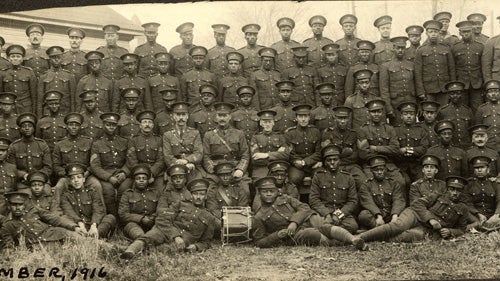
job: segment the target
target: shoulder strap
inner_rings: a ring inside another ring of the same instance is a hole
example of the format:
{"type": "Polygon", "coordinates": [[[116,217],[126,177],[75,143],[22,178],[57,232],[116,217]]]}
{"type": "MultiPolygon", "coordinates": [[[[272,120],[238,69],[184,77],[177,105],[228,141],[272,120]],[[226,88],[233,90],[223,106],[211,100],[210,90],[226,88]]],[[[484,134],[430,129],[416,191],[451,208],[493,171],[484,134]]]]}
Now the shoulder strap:
{"type": "Polygon", "coordinates": [[[232,148],[228,145],[228,144],[220,135],[218,130],[216,129],[214,129],[215,134],[220,140],[229,151],[229,152],[233,152],[232,148]]]}
{"type": "Polygon", "coordinates": [[[222,188],[218,187],[217,190],[219,194],[220,194],[222,198],[228,206],[231,206],[232,205],[232,201],[226,194],[222,188]]]}

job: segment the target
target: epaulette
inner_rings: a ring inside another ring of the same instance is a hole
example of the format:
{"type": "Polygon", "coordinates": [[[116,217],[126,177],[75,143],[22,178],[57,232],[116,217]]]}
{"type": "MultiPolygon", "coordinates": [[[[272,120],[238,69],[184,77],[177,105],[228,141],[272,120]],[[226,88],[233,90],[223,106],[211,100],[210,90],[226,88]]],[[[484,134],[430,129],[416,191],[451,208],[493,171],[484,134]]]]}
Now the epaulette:
{"type": "Polygon", "coordinates": [[[66,72],[72,74],[72,72],[68,70],[65,69],[61,69],[61,71],[66,72]]]}
{"type": "Polygon", "coordinates": [[[92,138],[88,136],[84,135],[80,135],[80,138],[84,138],[87,139],[92,140],[92,138]]]}
{"type": "Polygon", "coordinates": [[[20,65],[20,68],[29,70],[33,71],[34,70],[30,67],[24,66],[25,65],[20,65]]]}
{"type": "Polygon", "coordinates": [[[19,142],[22,141],[22,138],[15,140],[10,144],[14,144],[19,142]]]}
{"type": "Polygon", "coordinates": [[[326,173],[329,172],[324,169],[319,169],[314,173],[326,173]]]}
{"type": "Polygon", "coordinates": [[[288,128],[283,132],[285,133],[292,130],[292,129],[296,129],[297,127],[298,126],[293,126],[288,128]]]}
{"type": "Polygon", "coordinates": [[[490,103],[486,102],[480,105],[479,106],[478,108],[485,106],[490,103]]]}
{"type": "Polygon", "coordinates": [[[372,177],[368,178],[365,180],[365,184],[366,183],[373,181],[375,179],[372,177]]]}
{"type": "Polygon", "coordinates": [[[147,79],[146,78],[139,74],[138,74],[135,76],[143,79],[147,79]]]}
{"type": "Polygon", "coordinates": [[[307,127],[310,128],[318,128],[316,126],[312,124],[308,124],[307,127]]]}
{"type": "Polygon", "coordinates": [[[469,181],[475,181],[478,179],[475,177],[470,177],[466,179],[468,180],[467,181],[471,182],[469,181]]]}
{"type": "Polygon", "coordinates": [[[341,173],[349,175],[353,175],[352,174],[346,171],[342,170],[340,170],[340,174],[341,173]]]}
{"type": "Polygon", "coordinates": [[[315,38],[312,37],[310,38],[308,38],[303,41],[303,43],[307,42],[315,38]]]}
{"type": "Polygon", "coordinates": [[[421,179],[419,179],[417,180],[412,183],[411,184],[411,185],[415,184],[419,184],[423,182],[425,180],[421,179]]]}
{"type": "Polygon", "coordinates": [[[40,138],[34,137],[34,140],[41,141],[41,142],[45,142],[45,140],[40,138]]]}
{"type": "Polygon", "coordinates": [[[11,68],[9,67],[11,66],[7,66],[7,67],[0,69],[0,71],[5,71],[11,68]]]}
{"type": "Polygon", "coordinates": [[[436,145],[430,146],[429,149],[431,148],[438,147],[440,146],[437,144],[436,145]]]}

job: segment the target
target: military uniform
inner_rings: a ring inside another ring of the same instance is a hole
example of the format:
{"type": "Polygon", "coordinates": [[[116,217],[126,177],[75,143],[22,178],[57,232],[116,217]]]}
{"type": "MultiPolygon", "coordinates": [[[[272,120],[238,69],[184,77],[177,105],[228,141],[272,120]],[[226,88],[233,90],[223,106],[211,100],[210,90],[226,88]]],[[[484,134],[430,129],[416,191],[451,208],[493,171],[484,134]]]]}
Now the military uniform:
{"type": "Polygon", "coordinates": [[[333,98],[334,102],[338,105],[342,105],[345,101],[345,95],[344,86],[346,78],[347,72],[347,67],[341,64],[327,64],[317,70],[319,81],[321,83],[334,83],[334,89],[333,98]]]}
{"type": "Polygon", "coordinates": [[[338,57],[339,64],[343,65],[348,68],[354,65],[359,62],[359,51],[357,47],[357,44],[361,39],[353,36],[352,38],[344,37],[334,42],[340,46],[338,57]]]}
{"type": "Polygon", "coordinates": [[[211,84],[216,85],[216,78],[215,74],[207,70],[203,69],[197,69],[193,68],[185,73],[180,78],[180,88],[181,94],[187,102],[194,103],[200,101],[199,93],[199,89],[201,85],[207,84],[211,84]]]}
{"type": "Polygon", "coordinates": [[[320,97],[324,95],[330,96],[330,100],[330,104],[323,102],[323,99],[321,98],[321,104],[319,105],[311,111],[311,115],[310,122],[318,128],[321,132],[325,129],[334,125],[335,123],[335,115],[332,108],[340,104],[337,104],[333,97],[331,97],[334,93],[334,85],[330,83],[323,83],[316,86],[315,90],[319,93],[320,97]]]}
{"type": "MultiPolygon", "coordinates": [[[[98,109],[103,112],[107,112],[111,110],[112,99],[113,93],[113,84],[111,80],[107,78],[103,75],[96,75],[91,73],[81,78],[78,83],[76,92],[80,93],[91,90],[97,91],[96,100],[98,109]]],[[[82,110],[82,105],[79,99],[75,109],[78,111],[82,110]]]]}
{"type": "Polygon", "coordinates": [[[272,44],[270,47],[276,50],[277,54],[275,61],[275,69],[281,72],[288,68],[295,66],[295,64],[293,59],[293,55],[292,48],[300,46],[300,43],[294,40],[285,41],[281,40],[272,44]]]}
{"type": "Polygon", "coordinates": [[[102,120],[98,117],[104,112],[97,110],[95,110],[95,111],[91,113],[86,111],[82,111],[81,113],[84,118],[81,129],[82,135],[85,136],[89,137],[94,140],[101,138],[104,134],[103,129],[104,124],[103,126],[102,120]]]}
{"type": "Polygon", "coordinates": [[[473,145],[466,151],[467,161],[469,164],[469,174],[473,176],[473,169],[471,160],[476,157],[480,156],[484,156],[490,158],[489,167],[491,176],[496,177],[500,173],[499,169],[500,165],[500,158],[497,151],[486,146],[480,147],[473,145]]]}
{"type": "MultiPolygon", "coordinates": [[[[102,74],[111,80],[115,81],[121,78],[124,72],[123,67],[123,61],[119,58],[123,55],[128,53],[128,50],[124,48],[117,45],[111,45],[113,46],[106,45],[95,49],[105,55],[101,64],[101,70],[102,74]]],[[[112,25],[108,25],[103,27],[104,32],[112,32],[116,33],[120,28],[112,25]]]]}
{"type": "MultiPolygon", "coordinates": [[[[44,210],[60,216],[62,215],[62,211],[59,205],[59,198],[47,191],[43,190],[37,195],[31,188],[31,196],[29,200],[29,206],[34,206],[42,210],[44,210]]],[[[36,182],[46,185],[48,181],[48,176],[40,172],[35,172],[29,173],[28,180],[30,186],[36,182]]]]}
{"type": "MultiPolygon", "coordinates": [[[[296,66],[288,68],[281,73],[281,80],[285,80],[294,82],[294,85],[291,98],[291,103],[295,105],[306,103],[311,105],[316,106],[319,101],[317,96],[314,91],[315,87],[319,82],[318,75],[316,69],[309,65],[305,65],[301,67],[296,66]]],[[[293,50],[295,56],[304,56],[308,54],[305,51],[305,46],[300,47],[295,47],[293,50]]]]}
{"type": "Polygon", "coordinates": [[[88,74],[87,65],[86,53],[84,51],[78,50],[75,51],[71,49],[65,52],[62,56],[63,60],[61,64],[63,68],[73,74],[75,78],[76,83],[78,83],[80,79],[84,76],[88,74]]]}
{"type": "Polygon", "coordinates": [[[469,179],[469,182],[466,188],[466,192],[465,193],[469,196],[470,200],[468,204],[469,210],[472,214],[476,215],[479,213],[489,218],[495,214],[500,214],[500,188],[497,183],[487,178],[480,178],[474,177],[469,179]]]}
{"type": "Polygon", "coordinates": [[[195,165],[196,171],[191,171],[193,177],[200,176],[202,173],[201,163],[203,158],[202,141],[199,131],[187,126],[181,131],[175,125],[172,129],[163,134],[163,159],[168,168],[169,167],[175,164],[176,160],[183,159],[195,165]]]}
{"type": "Polygon", "coordinates": [[[256,89],[257,96],[254,99],[254,103],[256,107],[262,110],[269,109],[278,103],[278,93],[279,91],[275,84],[280,81],[280,73],[276,70],[270,70],[268,71],[262,68],[260,68],[252,73],[248,81],[250,86],[256,89]]]}
{"type": "Polygon", "coordinates": [[[307,51],[308,63],[314,68],[312,69],[316,69],[321,66],[324,60],[324,54],[322,51],[323,46],[327,45],[328,44],[335,43],[330,39],[326,37],[316,38],[317,37],[312,37],[303,41],[302,46],[304,46],[308,47],[307,51]]]}
{"type": "Polygon", "coordinates": [[[39,46],[29,45],[26,49],[26,54],[23,59],[24,59],[23,65],[33,70],[34,73],[37,78],[39,77],[49,69],[49,58],[46,53],[46,48],[39,46]]]}
{"type": "Polygon", "coordinates": [[[139,75],[146,77],[150,77],[154,76],[158,74],[157,63],[155,56],[157,53],[163,52],[167,52],[167,49],[162,45],[155,42],[151,43],[147,42],[143,44],[136,47],[134,51],[135,54],[139,55],[140,58],[139,63],[139,75]]]}
{"type": "MultiPolygon", "coordinates": [[[[14,107],[10,113],[3,111],[0,116],[0,138],[8,138],[11,142],[20,138],[19,128],[16,123],[18,115],[14,113],[15,109],[14,107]]],[[[0,95],[0,104],[5,104],[5,105],[9,104],[14,105],[15,101],[17,97],[14,93],[4,93],[0,95]]]]}
{"type": "Polygon", "coordinates": [[[36,135],[45,141],[52,152],[54,148],[55,143],[63,139],[67,135],[66,126],[64,123],[64,116],[62,113],[58,113],[55,115],[45,116],[38,121],[37,126],[37,133],[36,135]]]}
{"type": "Polygon", "coordinates": [[[411,44],[410,45],[405,51],[405,59],[411,62],[413,62],[415,61],[416,53],[417,50],[420,46],[420,44],[417,45],[411,44]]]}
{"type": "Polygon", "coordinates": [[[50,91],[58,91],[62,93],[61,102],[61,113],[66,113],[70,112],[75,111],[76,105],[76,98],[75,94],[76,88],[75,76],[70,72],[66,70],[62,69],[55,69],[51,67],[50,69],[39,77],[38,86],[37,115],[42,116],[49,110],[43,106],[43,100],[44,94],[50,91]]]}
{"type": "Polygon", "coordinates": [[[365,105],[370,101],[379,98],[374,94],[370,92],[363,94],[358,89],[355,93],[347,97],[345,101],[344,106],[352,108],[352,128],[359,128],[364,125],[368,123],[369,118],[368,115],[368,111],[365,105]]]}
{"type": "Polygon", "coordinates": [[[10,61],[3,57],[0,57],[0,70],[6,69],[10,67],[11,67],[11,65],[10,61]]]}
{"type": "Polygon", "coordinates": [[[375,64],[380,65],[393,59],[394,56],[393,45],[389,38],[383,38],[379,41],[374,42],[375,46],[375,48],[373,52],[373,60],[375,64]]]}
{"type": "Polygon", "coordinates": [[[224,161],[228,161],[235,164],[236,168],[244,172],[244,174],[247,170],[249,162],[249,148],[243,131],[230,127],[224,128],[216,127],[216,129],[206,132],[203,138],[203,148],[204,153],[203,158],[203,166],[207,172],[211,173],[217,164],[224,161]]]}
{"type": "Polygon", "coordinates": [[[120,119],[118,124],[118,128],[119,134],[121,137],[128,138],[139,135],[140,129],[139,123],[136,119],[137,114],[139,114],[140,110],[136,108],[133,112],[128,111],[121,114],[120,115],[120,119]]]}
{"type": "Polygon", "coordinates": [[[377,64],[371,63],[366,63],[359,62],[349,68],[346,75],[345,86],[345,93],[346,97],[356,93],[356,84],[354,75],[357,71],[365,69],[372,71],[372,75],[370,79],[370,86],[369,88],[370,92],[376,96],[380,96],[379,83],[379,72],[380,68],[377,64]]]}
{"type": "Polygon", "coordinates": [[[463,149],[453,146],[448,146],[446,147],[441,144],[429,147],[427,151],[428,154],[432,154],[437,156],[441,159],[441,163],[438,174],[437,173],[436,178],[440,179],[444,179],[448,176],[453,175],[468,175],[468,169],[466,153],[463,149]]]}
{"type": "Polygon", "coordinates": [[[216,128],[215,117],[216,113],[213,105],[208,107],[201,104],[198,105],[200,106],[192,111],[188,120],[188,126],[197,129],[200,133],[202,139],[206,132],[210,131],[216,128]]]}
{"type": "Polygon", "coordinates": [[[167,206],[167,207],[173,204],[177,204],[182,201],[191,201],[192,197],[191,193],[187,189],[185,186],[181,189],[177,189],[173,186],[171,182],[169,181],[166,185],[164,190],[160,198],[160,202],[161,206],[167,206]]]}
{"type": "Polygon", "coordinates": [[[56,142],[52,154],[54,173],[59,177],[65,177],[66,175],[65,169],[67,164],[72,163],[79,163],[86,166],[90,165],[90,152],[93,139],[89,137],[81,135],[83,136],[70,137],[69,136],[60,141],[56,142]]]}
{"type": "MultiPolygon", "coordinates": [[[[0,200],[0,220],[3,220],[2,216],[6,216],[9,212],[7,199],[4,194],[17,188],[17,176],[18,172],[15,164],[9,163],[4,159],[0,161],[0,196],[3,196],[0,200]]],[[[0,149],[4,151],[8,149],[9,145],[12,142],[9,140],[4,138],[0,138],[0,149]]]]}
{"type": "Polygon", "coordinates": [[[472,111],[469,107],[462,104],[458,105],[451,102],[446,105],[440,108],[438,115],[437,120],[453,120],[455,127],[454,145],[455,145],[463,149],[468,149],[471,144],[471,136],[468,131],[468,129],[472,124],[473,115],[472,111]]]}
{"type": "Polygon", "coordinates": [[[500,120],[500,104],[498,103],[486,102],[480,106],[475,113],[475,117],[474,119],[476,124],[484,124],[489,126],[487,132],[489,137],[487,145],[496,151],[500,151],[500,141],[499,137],[500,131],[500,125],[498,121],[500,120]]]}
{"type": "MultiPolygon", "coordinates": [[[[398,126],[394,127],[398,140],[400,148],[411,148],[412,154],[411,156],[407,156],[402,153],[397,157],[393,157],[399,169],[405,173],[404,175],[406,179],[406,186],[416,179],[421,169],[419,161],[419,158],[424,155],[429,145],[427,131],[418,124],[410,125],[403,124],[398,126]]],[[[407,191],[406,187],[402,187],[403,191],[407,191]]]]}
{"type": "Polygon", "coordinates": [[[220,92],[219,100],[225,102],[236,104],[238,101],[238,96],[236,90],[241,86],[245,86],[249,84],[248,79],[242,76],[234,75],[232,73],[228,73],[227,75],[221,78],[218,82],[218,88],[220,92]]]}
{"type": "MultiPolygon", "coordinates": [[[[207,54],[206,61],[206,68],[213,73],[220,79],[229,73],[227,65],[226,55],[231,52],[236,51],[236,49],[232,47],[225,45],[219,46],[221,45],[216,45],[209,49],[207,54]]],[[[226,33],[229,26],[222,25],[216,24],[218,25],[212,25],[212,28],[214,28],[214,32],[219,33],[226,33]]]]}
{"type": "Polygon", "coordinates": [[[114,88],[111,106],[113,112],[123,112],[126,108],[124,99],[122,97],[122,92],[129,88],[135,88],[140,90],[138,106],[137,108],[140,112],[140,110],[153,110],[151,95],[149,85],[146,79],[139,76],[135,76],[133,75],[129,76],[125,75],[114,84],[114,88]]]}
{"type": "Polygon", "coordinates": [[[171,110],[166,110],[168,109],[164,108],[157,113],[157,116],[155,120],[156,121],[155,125],[155,129],[157,133],[161,136],[163,136],[165,132],[167,132],[173,129],[175,122],[173,119],[171,110]]]}
{"type": "Polygon", "coordinates": [[[420,198],[424,197],[429,196],[434,193],[438,194],[442,194],[446,192],[446,186],[445,182],[439,179],[431,178],[433,179],[420,178],[411,184],[409,190],[409,204],[420,198]]]}
{"type": "Polygon", "coordinates": [[[488,39],[484,45],[483,53],[481,59],[481,63],[483,78],[486,82],[491,79],[500,80],[500,51],[497,50],[500,48],[500,35],[492,37],[488,39]]]}
{"type": "MultiPolygon", "coordinates": [[[[255,109],[250,106],[245,107],[241,105],[231,113],[231,123],[235,129],[238,129],[244,132],[248,144],[251,138],[255,134],[259,131],[259,118],[255,109]]],[[[255,89],[250,86],[242,86],[237,89],[238,96],[240,97],[245,94],[246,95],[250,95],[255,98],[255,89]]]]}
{"type": "MultiPolygon", "coordinates": [[[[163,103],[162,95],[160,92],[166,88],[180,90],[180,83],[178,78],[170,75],[167,73],[164,74],[160,73],[148,78],[148,82],[150,86],[151,97],[153,105],[154,111],[158,113],[164,108],[163,103]]],[[[181,100],[177,96],[176,99],[181,100]]]]}

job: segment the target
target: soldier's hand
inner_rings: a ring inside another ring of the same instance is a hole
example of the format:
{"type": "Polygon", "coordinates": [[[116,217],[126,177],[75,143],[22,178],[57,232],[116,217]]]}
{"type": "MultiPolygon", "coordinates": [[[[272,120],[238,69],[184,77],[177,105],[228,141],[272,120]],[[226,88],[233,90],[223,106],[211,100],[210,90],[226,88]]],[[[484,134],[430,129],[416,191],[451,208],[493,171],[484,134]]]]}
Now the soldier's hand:
{"type": "Polygon", "coordinates": [[[233,176],[233,177],[237,178],[241,178],[243,175],[243,171],[239,169],[238,169],[234,171],[233,176]]]}
{"type": "Polygon", "coordinates": [[[482,223],[487,220],[487,217],[480,213],[478,213],[478,217],[480,222],[482,223]]]}
{"type": "Polygon", "coordinates": [[[184,240],[181,237],[177,236],[179,237],[175,237],[174,241],[177,248],[181,250],[182,250],[186,247],[185,244],[184,240]]]}
{"type": "Polygon", "coordinates": [[[343,148],[341,153],[343,157],[347,157],[353,154],[353,149],[350,147],[347,147],[343,148]]]}
{"type": "Polygon", "coordinates": [[[187,167],[189,171],[193,171],[195,167],[194,164],[190,163],[187,163],[186,166],[187,167]]]}
{"type": "Polygon", "coordinates": [[[393,214],[391,220],[391,222],[395,222],[398,218],[398,215],[397,214],[393,214]]]}
{"type": "Polygon", "coordinates": [[[149,184],[152,184],[155,180],[155,178],[154,177],[150,177],[150,179],[148,181],[149,184]]]}
{"type": "Polygon", "coordinates": [[[382,216],[381,215],[377,215],[376,222],[376,226],[379,226],[385,224],[385,221],[384,221],[382,216]]]}
{"type": "Polygon", "coordinates": [[[175,162],[175,164],[181,165],[185,165],[189,162],[187,160],[183,159],[177,159],[175,162]]]}
{"type": "Polygon", "coordinates": [[[303,167],[302,162],[302,160],[295,160],[294,159],[293,164],[296,168],[301,169],[303,167]]]}
{"type": "Polygon", "coordinates": [[[283,147],[283,146],[279,148],[278,151],[279,152],[285,152],[286,151],[286,147],[283,147]]]}
{"type": "Polygon", "coordinates": [[[469,223],[466,227],[466,231],[469,232],[470,232],[481,224],[479,221],[475,221],[477,222],[474,222],[470,224],[469,223]]]}
{"type": "Polygon", "coordinates": [[[278,231],[278,236],[281,240],[282,239],[288,236],[288,229],[280,229],[282,230],[278,231]]]}
{"type": "Polygon", "coordinates": [[[119,183],[121,184],[126,178],[126,177],[125,173],[121,172],[120,172],[116,174],[116,178],[117,178],[119,183]]]}
{"type": "Polygon", "coordinates": [[[451,236],[451,233],[449,229],[447,228],[441,228],[440,230],[440,234],[442,238],[447,238],[451,236]]]}
{"type": "Polygon", "coordinates": [[[84,177],[87,178],[90,174],[91,173],[87,170],[86,172],[85,170],[84,177]]]}
{"type": "Polygon", "coordinates": [[[150,223],[150,221],[149,217],[145,216],[142,219],[141,217],[140,224],[147,227],[150,223]]]}
{"type": "Polygon", "coordinates": [[[430,221],[429,219],[429,224],[431,225],[434,230],[440,230],[442,227],[440,223],[436,220],[435,219],[431,219],[430,221]]]}
{"type": "Polygon", "coordinates": [[[114,186],[115,186],[119,184],[119,179],[118,181],[117,177],[113,176],[111,176],[108,181],[114,186]]]}
{"type": "Polygon", "coordinates": [[[331,224],[338,226],[340,224],[340,220],[338,216],[334,215],[331,215],[331,216],[333,223],[331,224]]]}
{"type": "Polygon", "coordinates": [[[78,234],[84,236],[88,233],[87,232],[85,228],[82,229],[82,228],[78,226],[79,227],[76,227],[74,231],[78,234]]]}
{"type": "Polygon", "coordinates": [[[99,237],[97,227],[95,223],[93,224],[92,224],[88,232],[89,235],[93,237],[97,238],[99,237]]]}
{"type": "Polygon", "coordinates": [[[252,159],[255,160],[263,159],[267,159],[269,155],[267,154],[269,153],[262,153],[258,152],[258,153],[253,154],[252,159]]]}
{"type": "Polygon", "coordinates": [[[298,226],[297,223],[293,222],[291,222],[288,227],[287,229],[287,233],[290,237],[291,236],[296,232],[298,226]]]}
{"type": "Polygon", "coordinates": [[[333,224],[333,220],[331,214],[327,214],[329,215],[326,215],[324,219],[325,221],[325,223],[329,224],[333,224]]]}
{"type": "Polygon", "coordinates": [[[197,251],[197,247],[193,244],[190,244],[190,245],[186,247],[187,248],[185,249],[191,253],[193,253],[197,251]]]}
{"type": "Polygon", "coordinates": [[[369,150],[373,152],[377,152],[377,146],[371,145],[369,146],[369,150]]]}

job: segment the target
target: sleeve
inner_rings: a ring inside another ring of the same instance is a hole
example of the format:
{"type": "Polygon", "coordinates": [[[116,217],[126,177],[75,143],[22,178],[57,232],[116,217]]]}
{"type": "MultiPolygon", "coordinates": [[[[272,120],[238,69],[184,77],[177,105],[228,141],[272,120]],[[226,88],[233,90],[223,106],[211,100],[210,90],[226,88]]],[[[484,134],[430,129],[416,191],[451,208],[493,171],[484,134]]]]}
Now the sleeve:
{"type": "Polygon", "coordinates": [[[344,86],[345,92],[345,96],[348,96],[353,94],[355,90],[354,75],[352,66],[351,68],[350,66],[347,72],[344,86]]]}
{"type": "Polygon", "coordinates": [[[353,215],[358,207],[358,196],[354,180],[349,174],[347,182],[349,186],[348,187],[348,197],[346,203],[342,206],[341,211],[346,214],[351,215],[353,215]]]}
{"type": "Polygon", "coordinates": [[[173,240],[176,236],[177,237],[181,236],[181,232],[174,224],[174,220],[179,212],[181,202],[178,202],[166,208],[158,209],[158,215],[155,221],[155,226],[167,236],[169,240],[173,240]]]}
{"type": "Polygon", "coordinates": [[[430,225],[428,223],[431,219],[435,219],[435,215],[427,208],[430,208],[436,201],[439,198],[440,194],[432,194],[429,196],[423,197],[418,199],[413,202],[411,208],[416,212],[421,223],[425,224],[426,226],[430,225]]]}
{"type": "Polygon", "coordinates": [[[163,159],[167,167],[168,167],[174,164],[176,159],[174,155],[173,155],[169,132],[165,132],[163,135],[162,141],[163,143],[163,150],[162,148],[163,155],[163,159]]]}
{"type": "Polygon", "coordinates": [[[136,141],[136,137],[132,137],[129,141],[127,145],[127,155],[126,160],[127,166],[129,169],[133,167],[139,163],[138,159],[137,158],[135,145],[136,141]]]}
{"type": "Polygon", "coordinates": [[[249,156],[250,154],[248,144],[246,139],[244,133],[240,131],[239,134],[239,152],[240,160],[236,166],[235,168],[240,170],[244,172],[245,173],[248,167],[249,161],[249,156]]]}
{"type": "Polygon", "coordinates": [[[91,147],[91,151],[90,168],[91,172],[99,179],[104,181],[108,181],[111,176],[113,176],[113,173],[109,172],[102,168],[101,157],[99,151],[99,147],[100,143],[98,142],[94,142],[91,147]]]}
{"type": "Polygon", "coordinates": [[[72,221],[66,217],[55,214],[48,211],[42,210],[38,210],[40,217],[42,221],[56,227],[62,227],[69,230],[73,231],[74,229],[77,225],[72,221]]]}
{"type": "Polygon", "coordinates": [[[388,109],[388,113],[393,112],[394,112],[394,110],[391,103],[390,82],[389,71],[387,66],[383,64],[379,66],[379,85],[380,95],[382,99],[386,102],[388,109]]]}
{"type": "Polygon", "coordinates": [[[372,196],[369,191],[369,188],[368,183],[362,183],[360,186],[359,192],[359,196],[360,204],[363,208],[369,211],[375,216],[379,214],[381,214],[381,212],[379,208],[374,201],[372,196]]]}
{"type": "Polygon", "coordinates": [[[194,164],[197,165],[202,162],[203,154],[203,145],[201,140],[201,136],[198,130],[195,130],[194,133],[195,135],[193,147],[193,150],[191,154],[186,155],[185,159],[189,162],[194,164]]]}
{"type": "MultiPolygon", "coordinates": [[[[36,111],[39,105],[37,104],[38,96],[39,95],[41,95],[43,99],[43,93],[39,93],[38,91],[37,82],[37,78],[34,72],[30,68],[29,73],[29,89],[32,101],[32,108],[33,112],[38,112],[36,111]]],[[[40,118],[43,117],[40,115],[36,115],[40,118]]]]}
{"type": "Polygon", "coordinates": [[[144,104],[144,108],[147,110],[154,110],[152,98],[150,87],[149,83],[147,79],[144,79],[145,87],[144,98],[143,102],[144,104]]]}
{"type": "Polygon", "coordinates": [[[425,90],[423,82],[423,66],[421,49],[419,47],[416,52],[414,62],[415,70],[415,81],[416,93],[418,97],[424,97],[425,95],[425,90]]]}
{"type": "Polygon", "coordinates": [[[414,182],[410,185],[409,192],[409,205],[412,205],[414,201],[422,197],[422,195],[419,190],[419,184],[418,182],[414,182]]]}
{"type": "Polygon", "coordinates": [[[83,220],[76,212],[73,208],[70,202],[67,194],[63,194],[61,197],[60,202],[61,207],[64,215],[65,216],[70,219],[75,223],[84,222],[83,220]]]}
{"type": "Polygon", "coordinates": [[[188,88],[186,78],[184,73],[180,78],[179,80],[180,86],[179,93],[182,98],[183,96],[183,100],[186,100],[187,102],[188,95],[187,90],[188,92],[188,88]]]}
{"type": "Polygon", "coordinates": [[[256,246],[260,248],[269,248],[274,246],[278,244],[281,240],[278,236],[278,231],[277,231],[273,233],[267,233],[264,223],[258,218],[254,217],[252,221],[253,225],[253,236],[255,243],[256,246]]]}
{"type": "Polygon", "coordinates": [[[156,161],[151,165],[151,170],[153,178],[154,177],[158,177],[165,169],[165,164],[163,160],[163,155],[161,139],[160,137],[158,140],[158,149],[156,157],[156,161]]]}
{"type": "Polygon", "coordinates": [[[35,114],[41,118],[43,117],[43,112],[44,98],[43,100],[45,90],[43,81],[45,76],[46,75],[41,75],[36,87],[36,101],[33,105],[33,110],[35,114]]]}
{"type": "Polygon", "coordinates": [[[449,48],[449,51],[447,55],[448,66],[448,70],[450,77],[451,80],[456,80],[456,72],[455,61],[453,55],[451,51],[451,48],[449,48]]]}
{"type": "Polygon", "coordinates": [[[42,163],[43,161],[43,167],[39,170],[42,172],[46,174],[46,175],[50,175],[52,174],[52,170],[53,164],[50,149],[45,141],[41,141],[39,145],[40,145],[40,149],[42,153],[43,157],[42,163]]]}
{"type": "Polygon", "coordinates": [[[465,229],[466,231],[467,224],[472,222],[471,218],[471,214],[469,212],[467,208],[464,204],[462,204],[463,206],[462,210],[463,214],[462,214],[453,228],[449,228],[452,237],[457,237],[465,234],[465,229]]]}
{"type": "Polygon", "coordinates": [[[316,128],[314,128],[314,134],[316,139],[314,151],[313,153],[303,159],[304,160],[306,165],[309,166],[311,166],[315,164],[320,161],[321,161],[321,138],[319,130],[316,128]]]}
{"type": "Polygon", "coordinates": [[[212,159],[211,158],[211,149],[210,142],[211,132],[206,132],[203,138],[203,166],[208,173],[213,173],[214,169],[214,163],[212,159]]]}
{"type": "Polygon", "coordinates": [[[427,150],[429,146],[429,139],[428,134],[423,128],[421,131],[419,146],[414,147],[415,155],[416,157],[420,157],[424,155],[427,150]]]}
{"type": "Polygon", "coordinates": [[[211,187],[207,194],[207,198],[205,203],[206,205],[207,211],[208,211],[214,216],[218,219],[221,220],[222,216],[221,211],[221,207],[218,202],[217,197],[217,187],[215,186],[214,185],[212,189],[211,187]]]}
{"type": "MultiPolygon", "coordinates": [[[[58,216],[62,216],[63,213],[61,207],[60,208],[60,203],[58,198],[60,198],[60,196],[58,194],[53,196],[52,197],[50,200],[50,207],[49,205],[50,212],[55,214],[58,216]]],[[[56,192],[58,192],[57,190],[56,192]]]]}
{"type": "Polygon", "coordinates": [[[17,239],[18,228],[15,224],[14,222],[10,221],[6,223],[0,228],[0,245],[2,249],[13,248],[15,247],[15,242],[18,238],[17,239]]]}
{"type": "MultiPolygon", "coordinates": [[[[272,152],[268,152],[269,157],[269,161],[280,160],[288,160],[290,156],[290,153],[289,146],[286,145],[286,141],[283,135],[280,135],[280,142],[282,145],[277,149],[281,149],[285,151],[279,151],[277,150],[272,152]]],[[[253,141],[253,136],[252,139],[253,141]]],[[[321,141],[320,144],[321,146],[321,141]]],[[[252,154],[254,153],[253,151],[252,154]]]]}
{"type": "Polygon", "coordinates": [[[462,150],[461,153],[461,176],[467,178],[469,173],[467,158],[466,152],[462,150]]]}
{"type": "Polygon", "coordinates": [[[92,190],[88,192],[90,192],[92,197],[92,214],[91,223],[95,223],[96,225],[100,224],[102,220],[106,213],[104,207],[103,202],[100,198],[95,190],[92,190]]]}
{"type": "Polygon", "coordinates": [[[58,141],[56,144],[55,142],[54,148],[52,152],[52,156],[54,173],[59,177],[64,177],[66,173],[65,174],[65,169],[62,162],[61,153],[60,143],[58,141]]]}
{"type": "Polygon", "coordinates": [[[77,107],[77,101],[79,98],[76,93],[76,78],[74,74],[70,73],[69,74],[69,87],[70,103],[70,107],[72,112],[74,112],[78,110],[77,107]]]}
{"type": "Polygon", "coordinates": [[[299,226],[301,226],[313,213],[312,209],[307,204],[302,202],[297,199],[287,196],[285,196],[285,197],[287,201],[295,211],[291,216],[289,220],[291,221],[289,222],[294,222],[299,226]]]}
{"type": "Polygon", "coordinates": [[[498,38],[490,38],[485,43],[481,59],[481,64],[483,77],[484,81],[487,81],[492,79],[492,67],[494,59],[494,48],[495,42],[498,38]]]}
{"type": "Polygon", "coordinates": [[[209,242],[213,239],[215,229],[214,227],[214,223],[212,218],[207,218],[208,222],[207,220],[206,226],[200,238],[194,244],[196,247],[197,251],[203,251],[211,247],[209,242]]]}
{"type": "Polygon", "coordinates": [[[395,181],[391,181],[394,186],[392,197],[392,202],[391,215],[395,215],[394,214],[398,215],[404,210],[406,205],[406,201],[400,184],[395,181]]]}
{"type": "Polygon", "coordinates": [[[377,146],[377,153],[381,153],[388,156],[395,156],[399,154],[399,147],[400,147],[397,135],[394,128],[388,125],[385,127],[387,131],[389,138],[389,144],[387,145],[377,146]]]}
{"type": "Polygon", "coordinates": [[[81,112],[82,110],[82,101],[79,97],[79,96],[84,90],[84,82],[81,80],[84,80],[84,78],[81,78],[78,82],[76,86],[75,99],[75,111],[77,112],[81,112]]]}
{"type": "Polygon", "coordinates": [[[121,221],[125,224],[130,222],[134,222],[139,224],[141,220],[144,216],[139,214],[131,213],[129,203],[129,196],[128,192],[125,192],[122,196],[119,203],[118,214],[119,217],[121,221]]]}
{"type": "Polygon", "coordinates": [[[111,111],[116,113],[120,112],[121,95],[118,81],[114,81],[113,86],[113,90],[111,95],[110,100],[111,111]]]}
{"type": "Polygon", "coordinates": [[[333,211],[330,208],[326,207],[322,200],[321,199],[321,185],[320,175],[319,177],[317,172],[313,177],[309,197],[309,204],[313,210],[319,213],[323,217],[333,211]]]}

